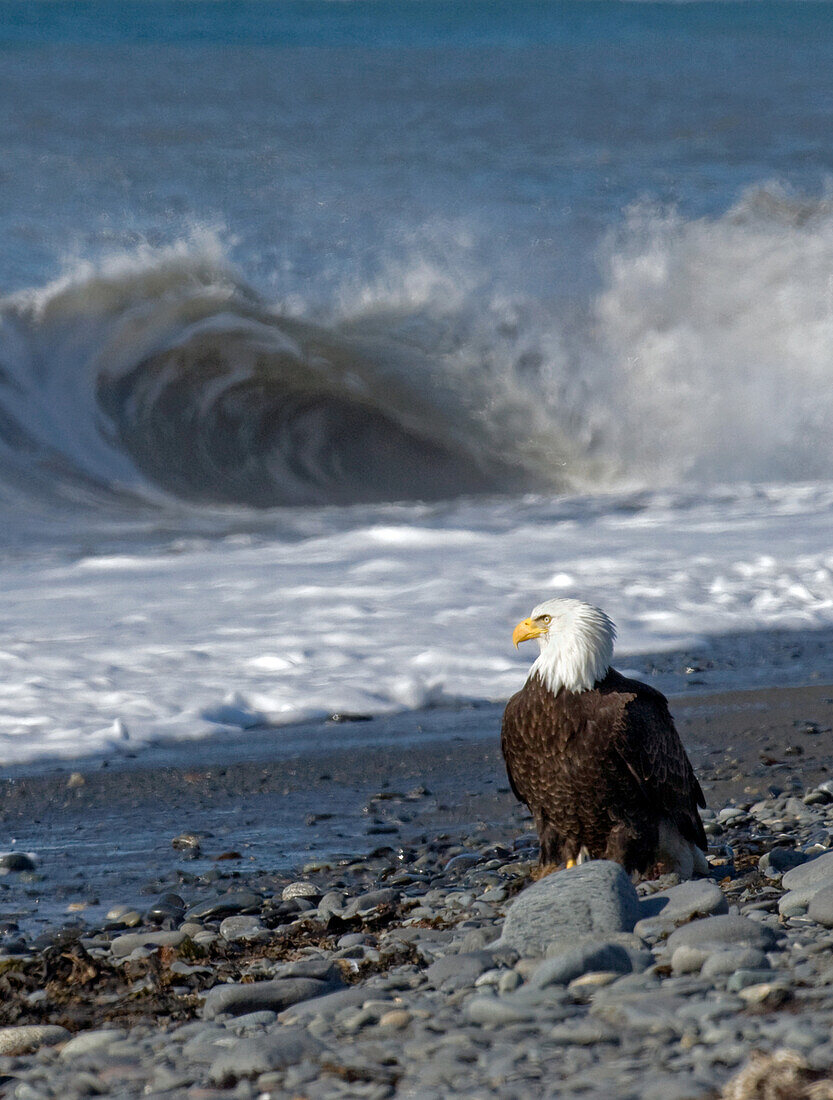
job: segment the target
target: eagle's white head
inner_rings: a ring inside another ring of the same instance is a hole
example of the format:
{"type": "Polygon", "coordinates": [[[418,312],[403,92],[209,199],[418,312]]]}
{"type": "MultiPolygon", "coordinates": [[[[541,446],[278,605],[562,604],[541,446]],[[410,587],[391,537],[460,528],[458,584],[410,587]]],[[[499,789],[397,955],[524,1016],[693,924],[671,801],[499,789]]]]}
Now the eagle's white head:
{"type": "Polygon", "coordinates": [[[518,624],[513,632],[513,641],[517,647],[520,642],[534,638],[539,641],[540,655],[531,667],[530,676],[537,674],[551,691],[556,692],[561,688],[574,692],[588,690],[607,673],[611,663],[616,632],[614,624],[602,610],[575,599],[554,598],[538,605],[529,617],[518,624]]]}

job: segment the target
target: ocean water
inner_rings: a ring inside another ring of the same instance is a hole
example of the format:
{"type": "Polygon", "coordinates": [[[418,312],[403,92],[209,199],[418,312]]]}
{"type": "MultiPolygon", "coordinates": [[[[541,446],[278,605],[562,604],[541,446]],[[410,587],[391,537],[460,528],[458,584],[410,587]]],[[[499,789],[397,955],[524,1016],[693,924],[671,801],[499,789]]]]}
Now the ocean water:
{"type": "Polygon", "coordinates": [[[451,0],[43,2],[0,0],[0,708],[0,763],[119,750],[165,739],[240,738],[241,730],[345,710],[366,713],[505,697],[521,684],[527,662],[510,648],[511,625],[547,594],[579,595],[603,604],[619,622],[622,657],[705,646],[728,684],[826,674],[817,662],[784,662],[785,630],[805,639],[833,628],[833,12],[829,3],[641,3],[451,0]],[[719,640],[741,632],[762,642],[738,653],[719,640]]]}

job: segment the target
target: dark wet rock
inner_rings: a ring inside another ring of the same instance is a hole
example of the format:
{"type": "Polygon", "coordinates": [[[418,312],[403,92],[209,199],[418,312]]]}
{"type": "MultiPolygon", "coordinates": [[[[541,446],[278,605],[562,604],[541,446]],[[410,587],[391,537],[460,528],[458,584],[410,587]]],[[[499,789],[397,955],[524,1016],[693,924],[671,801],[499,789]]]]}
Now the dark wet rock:
{"type": "Polygon", "coordinates": [[[721,950],[728,947],[751,947],[763,950],[771,950],[777,946],[778,936],[771,928],[741,916],[728,914],[714,916],[697,920],[676,929],[668,939],[666,946],[667,951],[672,954],[680,946],[696,947],[706,951],[721,950]]]}
{"type": "Polygon", "coordinates": [[[280,1032],[253,1038],[244,1038],[218,1055],[211,1065],[208,1076],[220,1086],[230,1085],[239,1079],[256,1077],[264,1073],[286,1067],[309,1057],[315,1056],[322,1048],[322,1044],[302,1028],[285,1028],[280,1032]]]}
{"type": "Polygon", "coordinates": [[[551,874],[521,892],[507,912],[500,941],[501,945],[511,946],[524,956],[544,955],[552,944],[568,943],[578,935],[594,935],[602,938],[609,933],[630,932],[640,915],[639,898],[633,885],[621,865],[608,861],[590,861],[572,869],[551,874]]]}
{"type": "Polygon", "coordinates": [[[262,897],[247,888],[211,898],[194,906],[186,912],[185,917],[189,920],[201,920],[214,917],[222,917],[251,910],[259,910],[262,904],[262,897]]]}
{"type": "Polygon", "coordinates": [[[758,866],[760,871],[769,878],[775,880],[781,879],[783,875],[795,868],[807,862],[808,858],[806,854],[792,849],[782,848],[775,848],[761,856],[758,866]]]}
{"type": "Polygon", "coordinates": [[[225,1013],[237,1016],[254,1011],[267,1010],[279,1012],[294,1004],[333,992],[337,987],[335,982],[302,977],[290,977],[273,980],[249,983],[231,983],[214,987],[206,994],[202,1012],[203,1018],[208,1020],[225,1013]]]}
{"type": "Polygon", "coordinates": [[[9,872],[22,872],[33,871],[37,868],[34,860],[27,854],[20,852],[12,852],[8,853],[0,854],[0,872],[4,871],[9,872]]]}
{"type": "Polygon", "coordinates": [[[184,917],[186,905],[183,899],[178,894],[168,893],[161,896],[146,912],[146,920],[150,923],[161,924],[166,921],[170,921],[174,923],[180,923],[184,917]]]}

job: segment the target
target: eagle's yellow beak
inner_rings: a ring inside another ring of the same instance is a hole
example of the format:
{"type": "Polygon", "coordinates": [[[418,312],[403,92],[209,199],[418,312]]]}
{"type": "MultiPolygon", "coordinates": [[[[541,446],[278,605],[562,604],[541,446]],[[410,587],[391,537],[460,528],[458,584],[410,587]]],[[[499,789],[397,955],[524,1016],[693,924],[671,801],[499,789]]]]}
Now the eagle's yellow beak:
{"type": "Polygon", "coordinates": [[[512,639],[516,649],[521,642],[535,638],[539,636],[543,633],[545,628],[539,623],[527,618],[518,623],[513,632],[512,639]]]}

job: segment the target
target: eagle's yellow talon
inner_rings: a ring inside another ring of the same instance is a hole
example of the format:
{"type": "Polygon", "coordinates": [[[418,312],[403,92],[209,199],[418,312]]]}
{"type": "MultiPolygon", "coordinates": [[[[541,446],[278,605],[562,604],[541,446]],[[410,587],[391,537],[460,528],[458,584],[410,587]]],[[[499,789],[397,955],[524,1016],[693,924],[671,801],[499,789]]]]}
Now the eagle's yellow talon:
{"type": "Polygon", "coordinates": [[[566,861],[565,869],[573,869],[576,865],[576,861],[571,858],[566,861]]]}

